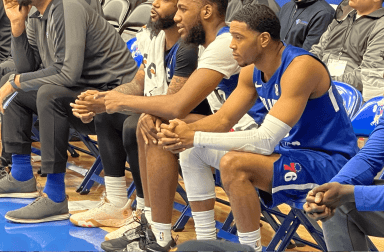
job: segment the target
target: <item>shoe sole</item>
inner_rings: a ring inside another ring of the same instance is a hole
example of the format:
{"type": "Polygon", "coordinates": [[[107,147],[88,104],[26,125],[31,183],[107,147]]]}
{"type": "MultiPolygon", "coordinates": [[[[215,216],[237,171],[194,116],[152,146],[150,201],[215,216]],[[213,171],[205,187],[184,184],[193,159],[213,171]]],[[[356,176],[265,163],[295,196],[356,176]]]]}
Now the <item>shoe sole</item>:
{"type": "Polygon", "coordinates": [[[125,220],[119,220],[117,221],[112,219],[104,220],[99,220],[99,221],[91,219],[78,221],[74,219],[70,218],[71,223],[72,223],[77,226],[83,227],[87,227],[91,228],[96,227],[114,227],[118,228],[123,226],[125,222],[125,220]]]}
{"type": "Polygon", "coordinates": [[[35,191],[37,192],[25,193],[12,193],[0,194],[0,198],[36,198],[40,196],[39,192],[35,191]]]}
{"type": "Polygon", "coordinates": [[[38,223],[56,221],[69,219],[70,215],[68,212],[68,214],[56,215],[41,219],[21,219],[15,218],[5,215],[4,217],[8,220],[13,221],[11,222],[24,223],[38,223]]]}

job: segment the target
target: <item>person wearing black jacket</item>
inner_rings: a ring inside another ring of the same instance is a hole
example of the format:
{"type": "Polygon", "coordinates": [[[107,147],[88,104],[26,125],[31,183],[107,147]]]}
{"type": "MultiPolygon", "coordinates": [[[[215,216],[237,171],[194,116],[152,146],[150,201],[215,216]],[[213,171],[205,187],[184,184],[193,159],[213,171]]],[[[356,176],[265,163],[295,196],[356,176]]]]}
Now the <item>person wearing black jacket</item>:
{"type": "Polygon", "coordinates": [[[313,44],[317,44],[320,38],[332,21],[334,16],[335,10],[324,0],[291,0],[282,7],[279,16],[281,27],[280,36],[284,43],[303,48],[309,51],[313,44]]]}

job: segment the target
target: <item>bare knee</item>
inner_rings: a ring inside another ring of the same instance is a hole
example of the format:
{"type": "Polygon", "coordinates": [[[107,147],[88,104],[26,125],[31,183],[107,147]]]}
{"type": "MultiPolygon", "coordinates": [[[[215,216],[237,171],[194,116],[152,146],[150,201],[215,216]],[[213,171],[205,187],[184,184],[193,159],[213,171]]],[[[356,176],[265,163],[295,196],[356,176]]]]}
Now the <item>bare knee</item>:
{"type": "Polygon", "coordinates": [[[243,181],[248,181],[249,177],[247,173],[243,168],[243,166],[241,160],[236,152],[228,152],[227,154],[223,156],[220,162],[220,168],[222,183],[225,190],[229,193],[231,185],[234,183],[237,183],[243,181]]]}

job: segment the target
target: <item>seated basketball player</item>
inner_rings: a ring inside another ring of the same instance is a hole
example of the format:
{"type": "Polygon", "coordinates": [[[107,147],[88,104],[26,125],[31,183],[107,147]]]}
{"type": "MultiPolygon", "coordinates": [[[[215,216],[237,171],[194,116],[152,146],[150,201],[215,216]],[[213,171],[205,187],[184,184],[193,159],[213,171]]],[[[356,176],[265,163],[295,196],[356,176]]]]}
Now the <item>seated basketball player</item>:
{"type": "Polygon", "coordinates": [[[161,142],[167,150],[177,153],[182,152],[180,156],[187,193],[194,215],[198,214],[199,218],[195,220],[197,236],[206,239],[215,239],[215,227],[213,219],[213,209],[215,198],[215,192],[210,166],[220,169],[224,187],[228,195],[236,223],[240,242],[261,251],[260,234],[260,202],[255,187],[260,190],[260,196],[269,208],[297,199],[305,200],[307,192],[317,185],[329,181],[357,151],[357,142],[349,119],[343,106],[343,102],[332,81],[325,65],[315,57],[303,49],[291,46],[284,46],[280,39],[280,23],[273,11],[264,5],[248,5],[235,14],[230,29],[233,38],[230,46],[233,51],[233,57],[243,68],[240,73],[238,86],[217,113],[190,124],[175,119],[168,125],[162,125],[161,142]],[[269,111],[260,127],[256,130],[235,132],[228,132],[231,128],[249,109],[258,96],[269,111]]]}

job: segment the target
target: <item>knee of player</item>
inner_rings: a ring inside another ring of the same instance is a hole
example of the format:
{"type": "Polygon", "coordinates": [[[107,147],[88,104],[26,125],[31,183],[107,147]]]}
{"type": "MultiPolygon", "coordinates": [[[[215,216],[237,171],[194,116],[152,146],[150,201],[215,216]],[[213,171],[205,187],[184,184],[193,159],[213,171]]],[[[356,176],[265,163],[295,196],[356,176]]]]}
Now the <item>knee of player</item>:
{"type": "Polygon", "coordinates": [[[222,158],[220,162],[220,169],[222,182],[224,186],[224,187],[229,186],[232,182],[246,179],[247,177],[245,173],[242,168],[241,161],[237,155],[236,156],[236,152],[230,152],[225,155],[222,158]]]}

